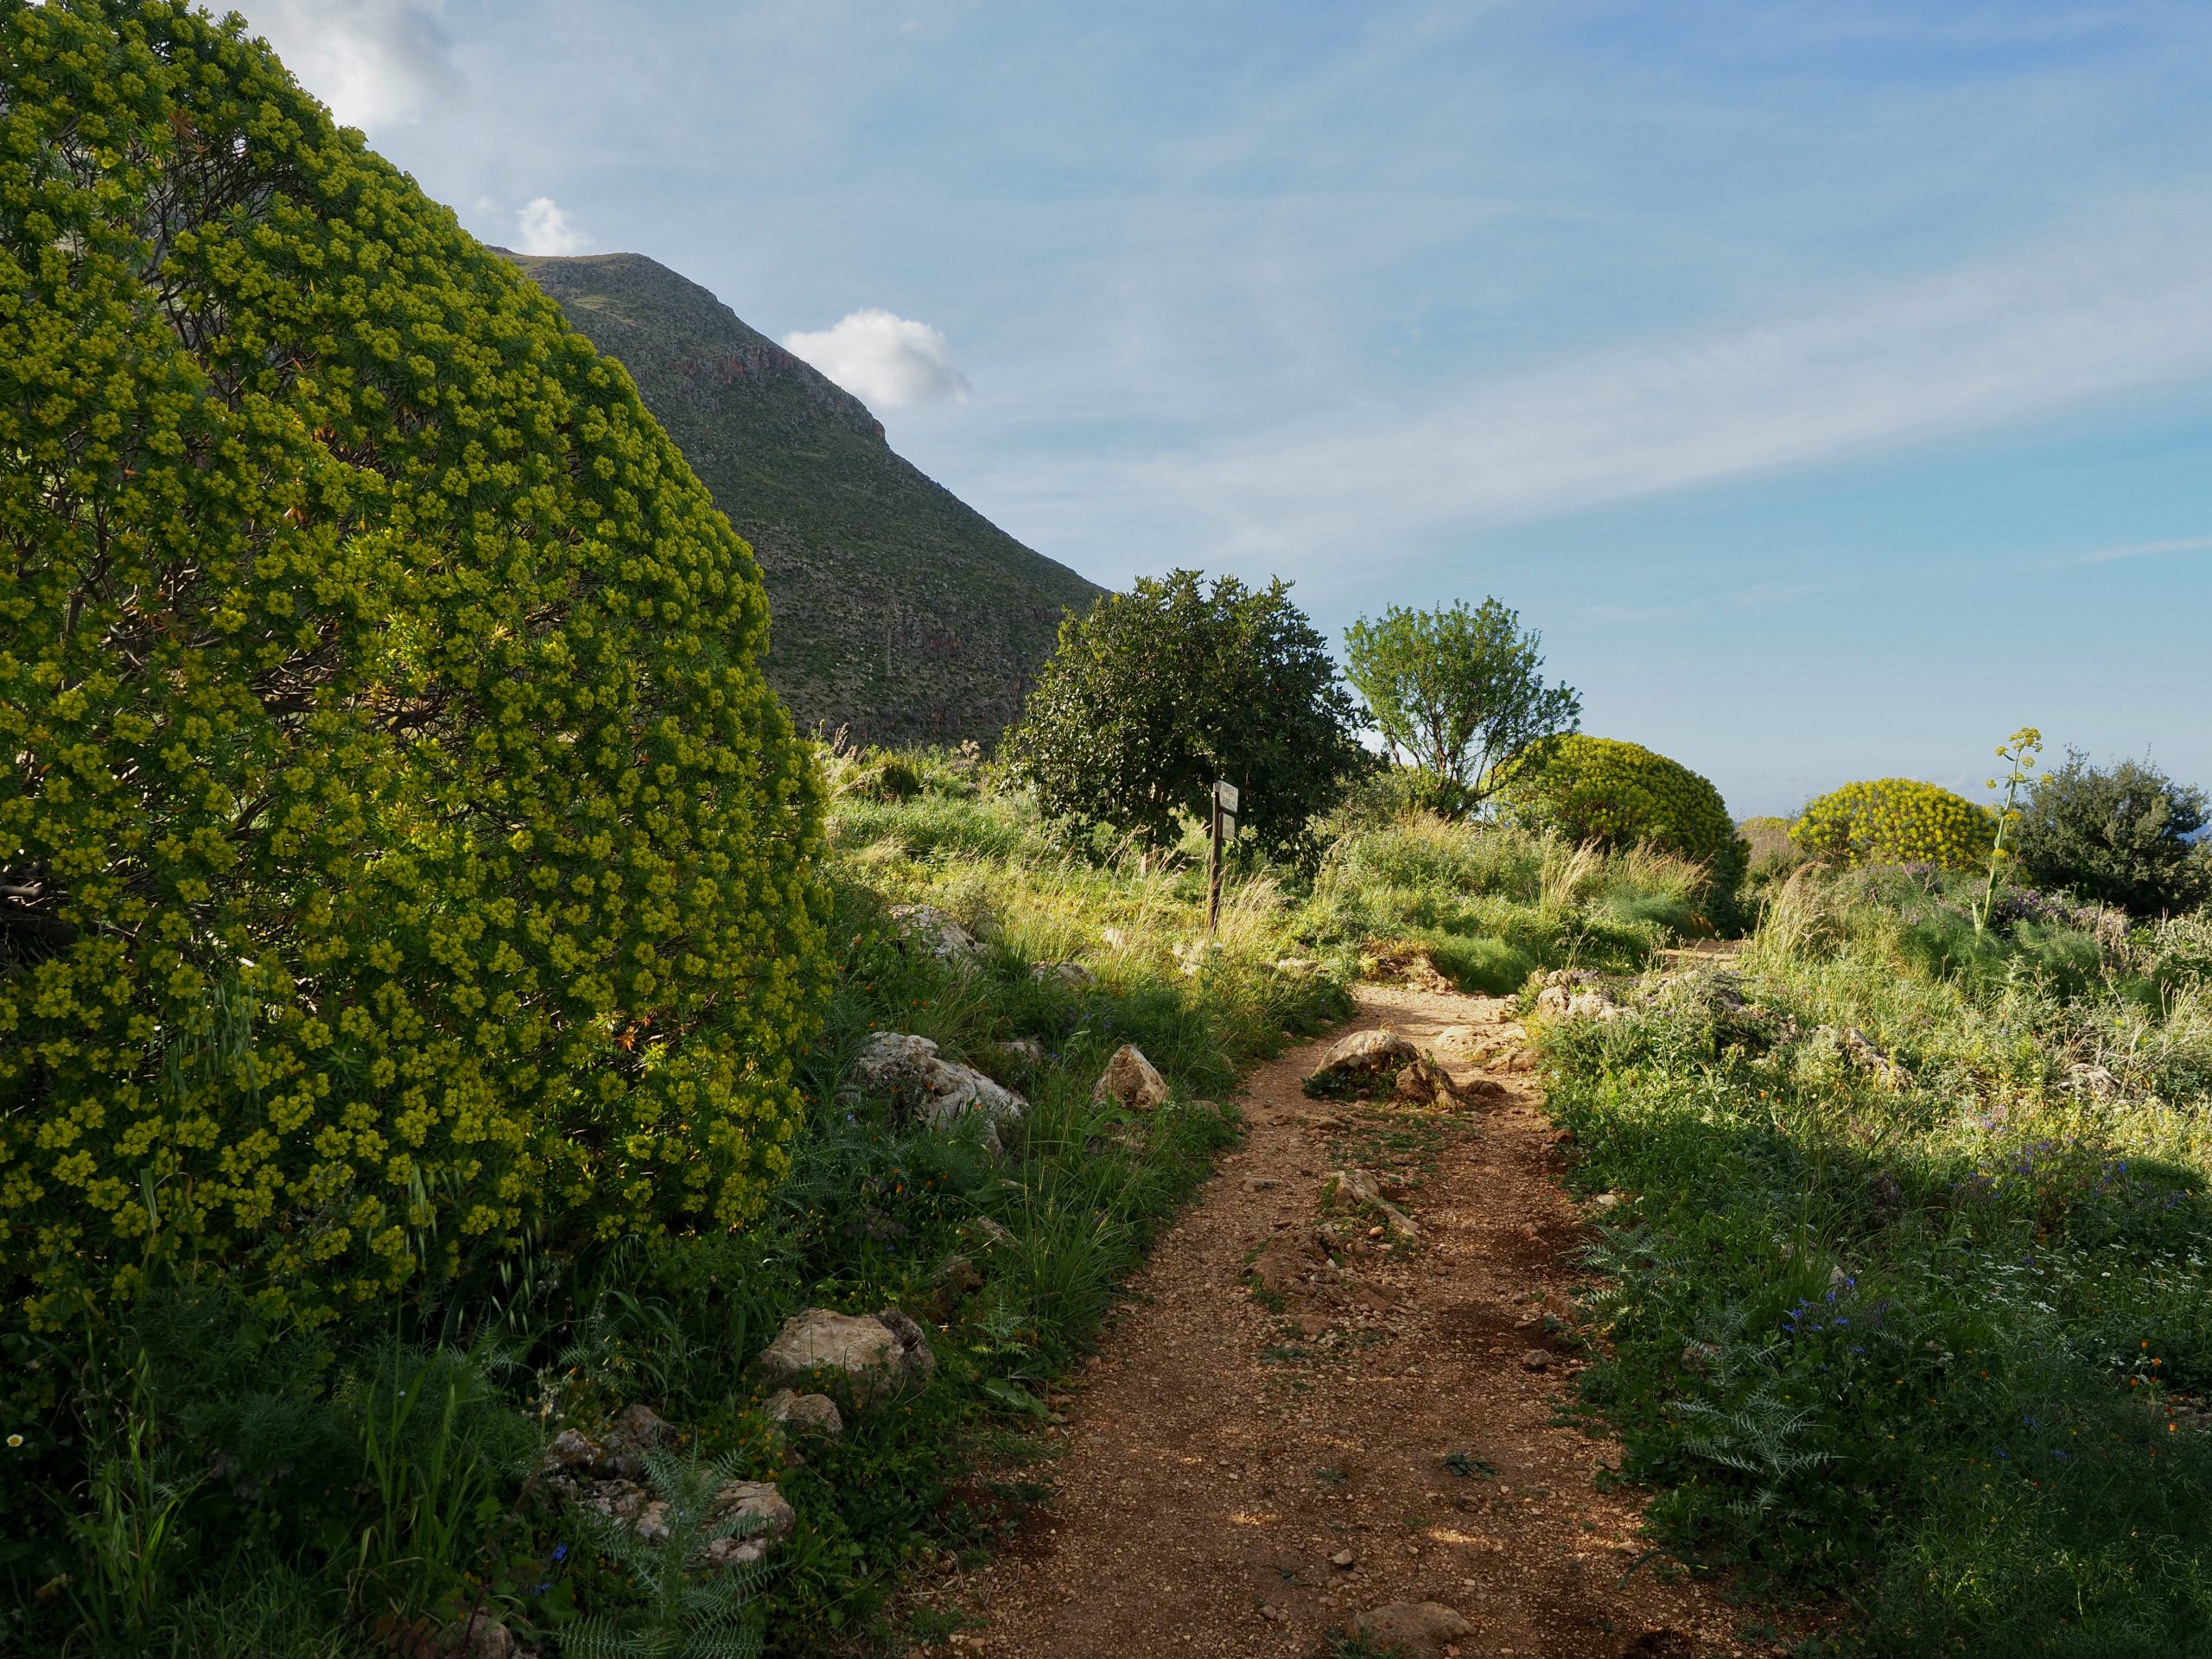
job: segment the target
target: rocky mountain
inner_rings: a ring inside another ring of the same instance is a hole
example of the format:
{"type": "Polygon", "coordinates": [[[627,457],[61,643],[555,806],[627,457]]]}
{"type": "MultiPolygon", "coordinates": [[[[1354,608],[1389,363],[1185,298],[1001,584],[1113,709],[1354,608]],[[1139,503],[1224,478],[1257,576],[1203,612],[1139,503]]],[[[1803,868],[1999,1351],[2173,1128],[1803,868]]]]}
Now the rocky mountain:
{"type": "Polygon", "coordinates": [[[536,257],[506,253],[558,303],[572,326],[627,368],[643,397],[741,534],[753,543],[765,572],[773,615],[768,675],[803,729],[849,728],[855,737],[881,741],[994,740],[1014,717],[1067,608],[1084,609],[1101,590],[1072,570],[1025,547],[892,451],[882,426],[859,400],[743,321],[707,289],[643,256],[536,257]]]}

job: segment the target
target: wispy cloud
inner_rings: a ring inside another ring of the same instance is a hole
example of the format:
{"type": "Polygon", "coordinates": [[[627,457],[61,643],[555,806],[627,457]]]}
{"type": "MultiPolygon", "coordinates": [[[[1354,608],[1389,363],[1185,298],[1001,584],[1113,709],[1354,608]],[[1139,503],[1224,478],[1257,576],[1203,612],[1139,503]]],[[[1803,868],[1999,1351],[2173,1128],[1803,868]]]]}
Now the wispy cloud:
{"type": "Polygon", "coordinates": [[[949,343],[940,330],[880,308],[863,308],[851,312],[829,330],[791,332],[784,340],[786,348],[874,409],[882,410],[926,403],[966,399],[970,384],[953,362],[949,343]]]}
{"type": "Polygon", "coordinates": [[[539,196],[528,202],[516,213],[520,252],[543,256],[569,256],[588,251],[593,240],[573,224],[567,212],[550,196],[539,196]]]}
{"type": "Polygon", "coordinates": [[[2208,222],[2201,203],[2168,203],[2158,224],[2076,236],[2062,245],[1910,281],[1888,283],[1753,324],[1553,359],[1407,410],[1340,404],[1211,446],[1135,461],[1087,480],[1065,466],[1033,475],[1031,488],[1114,501],[1141,490],[1180,510],[1197,552],[1214,560],[1262,559],[1294,571],[1306,554],[1468,531],[1541,518],[1628,499],[2003,429],[2107,397],[2184,380],[2212,371],[2212,235],[2162,228],[2208,222]]]}
{"type": "Polygon", "coordinates": [[[264,35],[305,88],[328,105],[340,122],[372,130],[413,119],[428,108],[458,94],[463,84],[442,22],[444,0],[246,0],[243,8],[252,27],[264,35]]]}
{"type": "Polygon", "coordinates": [[[2097,565],[2149,556],[2212,551],[2212,535],[2114,545],[2044,561],[2036,568],[2054,569],[2097,565]]]}

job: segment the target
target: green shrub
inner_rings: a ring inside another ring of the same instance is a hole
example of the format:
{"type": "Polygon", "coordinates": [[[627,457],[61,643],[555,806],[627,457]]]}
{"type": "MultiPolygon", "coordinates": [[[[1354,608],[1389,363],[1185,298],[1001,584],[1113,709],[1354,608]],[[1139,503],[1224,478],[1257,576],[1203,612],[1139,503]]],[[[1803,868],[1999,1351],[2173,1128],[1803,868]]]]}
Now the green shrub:
{"type": "Polygon", "coordinates": [[[1370,763],[1354,735],[1353,709],[1323,640],[1279,580],[1260,589],[1224,576],[1203,588],[1198,573],[1178,569],[1164,578],[1140,578],[1130,593],[1104,594],[1084,616],[1066,618],[1057,645],[1001,752],[1008,777],[1034,793],[1045,817],[1079,844],[1107,830],[1157,848],[1173,843],[1185,817],[1205,816],[1214,783],[1226,780],[1240,788],[1242,834],[1268,855],[1309,859],[1317,852],[1309,821],[1337,803],[1347,784],[1370,763]]]}
{"type": "Polygon", "coordinates": [[[2076,752],[2037,782],[2020,809],[2015,849],[2022,870],[2037,887],[2064,889],[2144,917],[2181,913],[2212,897],[2212,865],[2190,839],[2206,823],[2206,798],[2201,790],[2177,784],[2149,762],[2124,761],[2107,771],[2097,770],[2076,752]]]}
{"type": "Polygon", "coordinates": [[[923,774],[907,757],[894,750],[871,747],[839,780],[839,793],[881,803],[899,803],[911,799],[924,791],[923,774]]]}
{"type": "Polygon", "coordinates": [[[1524,823],[1553,830],[1573,842],[1595,842],[1611,849],[1645,843],[1703,863],[1716,892],[1732,893],[1743,876],[1748,852],[1719,792],[1708,780],[1676,762],[1634,743],[1573,734],[1557,740],[1545,764],[1508,779],[1503,795],[1509,814],[1524,823]]]}
{"type": "Polygon", "coordinates": [[[1995,818],[1983,808],[1948,791],[1914,779],[1895,778],[1850,784],[1809,802],[1789,833],[1797,846],[1813,858],[1848,865],[1870,863],[1928,864],[1962,871],[1986,864],[1995,836],[1995,818]]]}
{"type": "Polygon", "coordinates": [[[0,9],[0,514],[13,549],[0,589],[0,1219],[11,1240],[5,1293],[38,1323],[108,1301],[164,1259],[221,1268],[260,1291],[265,1308],[315,1319],[540,1225],[569,1234],[741,1223],[762,1205],[800,1112],[793,1072],[824,978],[820,785],[760,672],[769,615],[757,565],[614,365],[563,326],[553,304],[306,97],[264,48],[182,4],[0,9]]]}

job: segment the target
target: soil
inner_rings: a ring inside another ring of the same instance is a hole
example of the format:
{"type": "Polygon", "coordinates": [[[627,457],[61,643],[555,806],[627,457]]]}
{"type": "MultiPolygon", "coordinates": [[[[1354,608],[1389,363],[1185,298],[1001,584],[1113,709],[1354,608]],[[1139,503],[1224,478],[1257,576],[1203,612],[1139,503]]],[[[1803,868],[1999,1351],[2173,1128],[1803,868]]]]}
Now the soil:
{"type": "Polygon", "coordinates": [[[986,1567],[939,1582],[927,1599],[969,1620],[949,1641],[957,1650],[1035,1659],[1127,1659],[1132,1655],[1316,1656],[1363,1610],[1394,1602],[1437,1602],[1459,1611],[1476,1633],[1428,1652],[1574,1658],[1773,1653],[1734,1634],[1745,1618],[1715,1590],[1649,1560],[1634,1494],[1598,1485],[1618,1447],[1561,1418],[1580,1348],[1570,1328],[1586,1218],[1560,1185],[1560,1134],[1547,1119],[1506,1002],[1402,987],[1362,986],[1354,1030],[1386,1024],[1437,1057],[1461,1084],[1491,1076],[1505,1089],[1457,1110],[1309,1100],[1300,1085],[1336,1035],[1287,1052],[1251,1076],[1243,1102],[1249,1131],[1134,1281],[1132,1303],[1063,1401],[1052,1495],[986,1567]],[[1350,1164],[1369,1170],[1421,1233],[1397,1249],[1359,1224],[1321,1249],[1321,1178],[1350,1164]]]}

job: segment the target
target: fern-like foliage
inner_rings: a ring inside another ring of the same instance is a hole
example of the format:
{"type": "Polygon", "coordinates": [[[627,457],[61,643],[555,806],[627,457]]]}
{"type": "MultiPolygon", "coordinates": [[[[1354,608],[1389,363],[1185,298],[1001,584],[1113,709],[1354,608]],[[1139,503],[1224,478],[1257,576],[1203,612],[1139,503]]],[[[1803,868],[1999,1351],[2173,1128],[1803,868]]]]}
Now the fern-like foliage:
{"type": "Polygon", "coordinates": [[[1693,1342],[1688,1346],[1710,1370],[1714,1391],[1725,1402],[1679,1400],[1669,1402],[1669,1410],[1686,1426],[1681,1447],[1693,1455],[1747,1477],[1753,1484],[1750,1494],[1728,1506],[1746,1525],[1755,1525],[1771,1516],[1794,1513],[1783,1502],[1784,1491],[1796,1475],[1834,1459],[1835,1453],[1802,1444],[1815,1414],[1812,1408],[1792,1406],[1779,1396],[1777,1380],[1763,1363],[1773,1351],[1732,1344],[1693,1342]]]}
{"type": "Polygon", "coordinates": [[[746,1536],[760,1529],[759,1518],[741,1513],[715,1518],[715,1497],[727,1484],[743,1477],[735,1459],[677,1456],[657,1449],[644,1453],[646,1484],[652,1497],[665,1506],[652,1541],[620,1520],[586,1511],[595,1541],[612,1563],[632,1580],[641,1595],[641,1605],[620,1613],[598,1613],[582,1619],[561,1637],[563,1659],[756,1659],[760,1639],[746,1620],[745,1606],[766,1571],[760,1561],[719,1568],[703,1565],[704,1552],[719,1541],[746,1536]]]}

